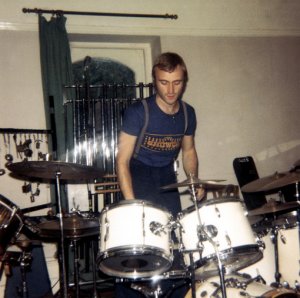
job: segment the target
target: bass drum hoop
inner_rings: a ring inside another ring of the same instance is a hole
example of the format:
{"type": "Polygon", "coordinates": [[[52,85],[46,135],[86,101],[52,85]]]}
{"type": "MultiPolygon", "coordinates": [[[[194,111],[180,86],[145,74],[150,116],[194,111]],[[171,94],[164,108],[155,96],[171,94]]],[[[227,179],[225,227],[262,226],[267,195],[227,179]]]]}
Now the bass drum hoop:
{"type": "MultiPolygon", "coordinates": [[[[263,258],[263,254],[261,250],[258,245],[245,245],[241,246],[238,246],[228,249],[220,251],[219,254],[221,262],[226,268],[226,273],[231,274],[235,272],[251,265],[257,262],[263,258]]],[[[216,254],[211,254],[195,262],[195,266],[197,269],[195,272],[195,276],[197,280],[201,280],[218,275],[218,270],[214,269],[217,267],[218,269],[218,260],[216,254]]]]}

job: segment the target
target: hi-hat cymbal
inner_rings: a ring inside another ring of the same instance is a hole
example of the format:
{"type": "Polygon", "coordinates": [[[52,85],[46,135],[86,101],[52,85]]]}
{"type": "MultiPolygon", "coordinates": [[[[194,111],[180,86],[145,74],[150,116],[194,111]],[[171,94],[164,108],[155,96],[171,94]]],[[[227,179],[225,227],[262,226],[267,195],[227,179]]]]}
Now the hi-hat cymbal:
{"type": "Polygon", "coordinates": [[[227,180],[219,180],[221,179],[215,180],[217,179],[211,180],[200,180],[199,178],[192,176],[181,182],[168,185],[162,187],[160,188],[164,190],[171,189],[181,187],[195,186],[204,188],[205,189],[217,189],[225,187],[225,185],[221,185],[217,183],[225,181],[227,180]]]}
{"type": "Polygon", "coordinates": [[[55,179],[57,174],[59,173],[59,178],[63,180],[86,180],[98,178],[103,176],[104,174],[101,169],[89,166],[79,164],[62,162],[60,161],[21,161],[23,162],[11,163],[6,166],[10,171],[18,175],[19,175],[31,178],[51,179],[55,179]]]}
{"type": "Polygon", "coordinates": [[[275,201],[271,201],[261,207],[258,208],[250,211],[248,213],[249,216],[264,215],[264,214],[275,213],[285,211],[291,211],[300,208],[300,202],[297,202],[279,203],[275,201]]]}
{"type": "Polygon", "coordinates": [[[292,171],[294,172],[289,172],[279,173],[277,172],[270,176],[255,180],[243,186],[241,189],[244,192],[256,192],[267,191],[271,190],[292,184],[300,181],[300,171],[292,171]]]}

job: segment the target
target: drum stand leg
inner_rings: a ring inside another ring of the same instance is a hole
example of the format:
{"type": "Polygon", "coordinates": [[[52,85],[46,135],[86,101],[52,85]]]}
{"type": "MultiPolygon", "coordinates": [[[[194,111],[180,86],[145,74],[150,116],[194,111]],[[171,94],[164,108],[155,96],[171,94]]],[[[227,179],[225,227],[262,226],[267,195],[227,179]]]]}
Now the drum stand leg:
{"type": "Polygon", "coordinates": [[[272,242],[274,246],[275,262],[275,282],[274,286],[277,287],[280,285],[280,279],[281,275],[279,271],[279,265],[278,248],[278,231],[276,227],[274,229],[273,228],[271,233],[272,237],[272,242]]]}
{"type": "Polygon", "coordinates": [[[60,191],[60,180],[61,172],[57,171],[55,175],[56,181],[57,194],[59,211],[59,219],[61,238],[60,237],[61,253],[61,263],[62,269],[60,283],[60,292],[63,292],[63,298],[67,298],[67,282],[66,267],[65,256],[64,235],[63,220],[62,205],[60,191]]]}
{"type": "Polygon", "coordinates": [[[73,242],[74,252],[74,277],[75,293],[75,297],[78,298],[79,298],[80,289],[79,284],[79,263],[78,252],[77,239],[75,239],[71,242],[73,242]]]}
{"type": "Polygon", "coordinates": [[[92,257],[92,266],[93,282],[93,297],[96,298],[98,297],[97,293],[96,282],[96,270],[95,253],[95,242],[93,238],[91,241],[92,257]]]}
{"type": "Polygon", "coordinates": [[[192,298],[196,298],[196,291],[195,274],[195,265],[193,257],[193,253],[191,251],[189,254],[190,264],[192,269],[191,272],[191,284],[192,298]]]}
{"type": "MultiPolygon", "coordinates": [[[[199,242],[203,241],[202,240],[201,238],[203,237],[211,243],[215,249],[216,254],[217,256],[218,264],[218,268],[220,279],[222,294],[222,298],[227,298],[226,291],[224,275],[225,269],[221,262],[219,255],[219,252],[217,248],[216,244],[212,239],[211,235],[208,235],[211,233],[208,233],[201,221],[200,213],[199,210],[197,202],[196,193],[194,185],[191,185],[192,196],[195,207],[197,214],[199,224],[198,227],[198,234],[199,242]]],[[[192,298],[195,298],[195,285],[193,285],[195,282],[194,278],[195,279],[195,275],[193,278],[192,276],[192,298]]],[[[193,270],[192,275],[194,275],[194,265],[193,261],[192,254],[190,254],[190,259],[191,265],[193,262],[193,267],[192,265],[193,270]]]]}
{"type": "Polygon", "coordinates": [[[221,286],[222,296],[223,298],[227,298],[225,282],[225,276],[224,278],[225,269],[221,262],[219,258],[219,255],[218,258],[218,269],[220,278],[220,282],[221,286]]]}
{"type": "Polygon", "coordinates": [[[26,268],[28,267],[31,260],[31,254],[29,254],[24,251],[23,250],[22,255],[20,261],[21,278],[22,282],[22,290],[21,288],[22,296],[24,298],[28,298],[28,291],[26,279],[26,268]]]}

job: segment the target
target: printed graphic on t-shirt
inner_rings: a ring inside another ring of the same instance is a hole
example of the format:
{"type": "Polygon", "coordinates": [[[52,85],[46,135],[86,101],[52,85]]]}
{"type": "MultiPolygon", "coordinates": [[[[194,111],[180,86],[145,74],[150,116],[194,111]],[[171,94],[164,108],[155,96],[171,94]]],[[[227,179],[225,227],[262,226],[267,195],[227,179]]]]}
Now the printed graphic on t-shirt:
{"type": "Polygon", "coordinates": [[[149,150],[154,151],[175,151],[179,148],[180,148],[182,137],[182,135],[169,136],[163,135],[146,134],[143,141],[142,146],[143,147],[149,150]]]}

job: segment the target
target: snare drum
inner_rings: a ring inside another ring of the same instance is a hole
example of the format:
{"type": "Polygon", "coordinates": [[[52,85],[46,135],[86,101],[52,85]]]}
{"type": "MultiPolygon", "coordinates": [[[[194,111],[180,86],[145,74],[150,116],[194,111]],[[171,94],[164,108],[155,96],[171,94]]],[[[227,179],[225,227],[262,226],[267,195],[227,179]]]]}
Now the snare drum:
{"type": "MultiPolygon", "coordinates": [[[[267,298],[299,298],[299,295],[292,290],[281,288],[274,288],[258,282],[253,281],[253,279],[249,279],[236,275],[231,275],[229,276],[225,276],[225,286],[226,294],[228,298],[256,297],[267,298]]],[[[213,277],[203,282],[197,284],[196,297],[222,297],[222,290],[219,277],[213,277]]],[[[191,289],[184,298],[192,298],[191,289]]]]}
{"type": "Polygon", "coordinates": [[[218,251],[222,263],[226,268],[226,272],[229,273],[245,267],[258,261],[262,257],[262,253],[258,244],[256,243],[254,235],[249,222],[245,215],[245,211],[240,200],[236,198],[229,197],[220,199],[212,199],[200,204],[198,209],[201,222],[207,232],[210,236],[212,241],[205,235],[199,231],[199,225],[198,212],[194,209],[190,212],[186,213],[185,211],[179,215],[180,231],[180,240],[185,261],[187,266],[191,266],[190,259],[191,255],[196,267],[196,278],[201,279],[219,274],[218,273],[218,266],[217,253],[218,251]]]}
{"type": "Polygon", "coordinates": [[[167,227],[172,215],[166,210],[147,202],[139,200],[127,200],[105,208],[101,213],[100,218],[100,251],[97,260],[100,270],[109,275],[114,276],[128,278],[142,278],[160,274],[168,270],[171,266],[173,258],[171,247],[170,229],[167,227]]]}
{"type": "Polygon", "coordinates": [[[21,229],[23,225],[22,217],[20,209],[4,196],[0,195],[0,260],[5,253],[8,246],[11,242],[13,238],[17,236],[21,229]]]}

